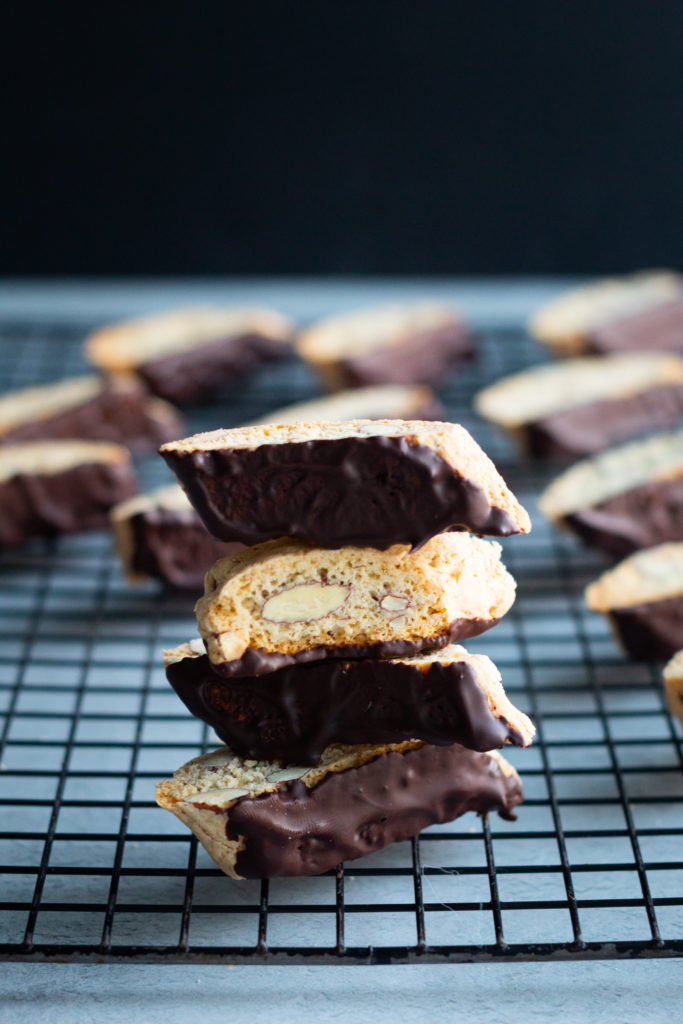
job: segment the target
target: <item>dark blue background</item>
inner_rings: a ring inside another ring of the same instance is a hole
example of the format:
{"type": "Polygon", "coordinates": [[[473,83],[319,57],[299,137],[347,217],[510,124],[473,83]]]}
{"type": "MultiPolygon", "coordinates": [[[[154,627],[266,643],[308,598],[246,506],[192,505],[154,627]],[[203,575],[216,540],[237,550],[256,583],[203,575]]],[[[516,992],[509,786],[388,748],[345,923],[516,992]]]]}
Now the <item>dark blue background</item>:
{"type": "Polygon", "coordinates": [[[593,272],[682,263],[683,76],[681,0],[595,2],[325,2],[167,2],[132,5],[24,5],[4,32],[6,44],[5,199],[1,270],[6,273],[470,273],[593,272]]]}

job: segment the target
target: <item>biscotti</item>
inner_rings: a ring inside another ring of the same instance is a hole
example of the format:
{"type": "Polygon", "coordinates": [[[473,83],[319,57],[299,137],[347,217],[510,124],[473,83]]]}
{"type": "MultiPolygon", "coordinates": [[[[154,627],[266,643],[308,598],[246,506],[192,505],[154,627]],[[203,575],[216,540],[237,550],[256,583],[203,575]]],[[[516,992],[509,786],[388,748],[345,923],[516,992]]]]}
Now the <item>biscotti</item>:
{"type": "Polygon", "coordinates": [[[666,541],[683,540],[683,429],[607,450],[599,455],[575,464],[559,476],[542,494],[539,501],[540,510],[559,525],[567,527],[589,543],[621,556],[666,541]]]}
{"type": "Polygon", "coordinates": [[[504,427],[520,440],[533,456],[578,456],[596,453],[618,442],[677,426],[683,418],[683,357],[659,353],[618,354],[603,356],[588,356],[532,368],[503,379],[479,392],[475,399],[476,412],[504,427]]]}
{"type": "Polygon", "coordinates": [[[273,410],[251,422],[255,424],[281,424],[326,422],[338,422],[367,419],[443,420],[444,410],[431,388],[424,386],[392,385],[377,385],[347,389],[321,398],[294,404],[273,410]]]}
{"type": "Polygon", "coordinates": [[[137,495],[115,506],[111,511],[111,522],[125,574],[131,583],[139,583],[148,578],[156,579],[174,589],[202,591],[205,573],[215,561],[242,548],[241,543],[229,544],[218,541],[209,535],[181,488],[173,484],[148,493],[137,495]]]}
{"type": "Polygon", "coordinates": [[[565,293],[543,305],[530,320],[530,333],[564,356],[584,352],[603,353],[620,350],[683,349],[683,277],[670,271],[645,271],[618,278],[602,279],[565,293]]]}
{"type": "Polygon", "coordinates": [[[95,375],[89,375],[14,391],[0,396],[0,443],[14,443],[36,440],[70,439],[103,440],[124,444],[131,449],[143,451],[176,437],[183,431],[183,422],[176,410],[166,402],[151,396],[137,382],[120,378],[107,380],[95,375]]]}
{"type": "Polygon", "coordinates": [[[451,645],[438,652],[391,660],[330,660],[291,665],[261,677],[227,679],[214,672],[200,639],[165,652],[167,678],[192,715],[212,726],[218,737],[240,756],[315,766],[329,744],[394,743],[413,738],[440,745],[455,743],[483,752],[510,743],[520,746],[530,745],[535,731],[529,719],[512,704],[504,692],[499,671],[486,656],[469,654],[461,647],[451,645]]]}
{"type": "Polygon", "coordinates": [[[206,308],[199,307],[163,312],[103,328],[91,335],[86,343],[86,355],[91,362],[106,373],[132,374],[141,379],[153,394],[180,404],[195,401],[235,381],[245,373],[263,362],[284,357],[290,353],[294,327],[290,320],[270,310],[255,308],[206,308]]]}
{"type": "Polygon", "coordinates": [[[307,546],[285,539],[246,549],[220,561],[206,574],[205,594],[195,607],[200,632],[215,670],[227,676],[260,675],[296,662],[336,658],[398,657],[444,646],[451,642],[480,634],[495,624],[512,607],[516,584],[500,561],[500,545],[461,533],[436,535],[414,554],[404,545],[383,551],[349,546],[333,551],[307,546]]]}
{"type": "Polygon", "coordinates": [[[683,647],[683,542],[663,544],[636,552],[605,573],[586,588],[586,602],[591,609],[606,615],[617,637],[631,657],[642,659],[666,659],[683,647]]]}
{"type": "Polygon", "coordinates": [[[440,422],[359,420],[346,423],[322,423],[257,426],[210,432],[165,445],[160,450],[211,534],[223,540],[254,544],[288,535],[327,548],[355,545],[386,549],[395,544],[420,545],[435,534],[450,529],[465,529],[481,534],[503,536],[530,530],[529,518],[491,462],[462,426],[440,422]]]}
{"type": "Polygon", "coordinates": [[[461,317],[450,307],[441,303],[427,302],[359,310],[331,317],[318,322],[302,333],[297,342],[298,355],[311,365],[329,390],[382,383],[403,384],[439,384],[446,369],[472,356],[474,349],[473,336],[461,317]]]}
{"type": "Polygon", "coordinates": [[[665,666],[663,675],[668,704],[671,712],[683,723],[683,650],[679,650],[665,666]]]}
{"type": "Polygon", "coordinates": [[[100,528],[108,525],[110,508],[137,492],[137,485],[128,450],[122,446],[101,442],[59,440],[27,442],[0,448],[0,544],[18,544],[30,538],[100,528]]]}
{"type": "Polygon", "coordinates": [[[157,784],[156,802],[176,815],[192,831],[223,872],[233,879],[318,875],[346,860],[352,860],[418,834],[425,827],[453,819],[472,809],[481,815],[494,810],[509,820],[523,798],[520,780],[513,768],[497,752],[485,753],[468,750],[456,744],[440,747],[410,741],[400,744],[380,746],[333,746],[326,748],[319,766],[310,768],[263,761],[243,761],[226,748],[192,760],[177,771],[172,779],[157,784]]]}

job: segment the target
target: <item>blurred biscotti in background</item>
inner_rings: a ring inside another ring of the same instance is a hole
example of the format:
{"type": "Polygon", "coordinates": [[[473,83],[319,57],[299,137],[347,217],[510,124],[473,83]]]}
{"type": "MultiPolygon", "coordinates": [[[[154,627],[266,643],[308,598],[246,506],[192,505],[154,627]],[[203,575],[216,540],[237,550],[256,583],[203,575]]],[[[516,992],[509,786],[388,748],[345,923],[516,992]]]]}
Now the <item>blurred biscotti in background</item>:
{"type": "Polygon", "coordinates": [[[608,450],[573,465],[554,480],[541,494],[539,504],[540,511],[558,525],[567,528],[592,545],[621,556],[666,541],[683,540],[683,428],[676,431],[656,435],[608,450]]]}
{"type": "Polygon", "coordinates": [[[643,271],[620,277],[601,279],[562,294],[543,305],[530,319],[529,332],[560,355],[575,355],[581,353],[605,353],[622,350],[653,349],[683,350],[683,277],[671,271],[643,271]]]}
{"type": "Polygon", "coordinates": [[[474,337],[459,313],[442,303],[423,302],[418,303],[363,309],[330,317],[313,324],[298,337],[297,350],[301,358],[312,366],[326,388],[333,391],[345,388],[385,383],[414,385],[439,383],[448,368],[474,355],[474,337]]]}
{"type": "Polygon", "coordinates": [[[368,419],[441,420],[444,416],[444,408],[428,386],[392,385],[376,385],[372,386],[346,389],[327,396],[275,409],[250,422],[254,424],[286,424],[331,421],[337,422],[368,419]]]}
{"type": "Polygon", "coordinates": [[[216,540],[209,534],[181,488],[176,483],[150,492],[137,495],[115,506],[111,511],[111,523],[126,577],[131,583],[139,583],[149,578],[155,579],[170,587],[182,590],[202,591],[205,574],[215,561],[242,548],[240,543],[226,543],[216,540]]]}
{"type": "Polygon", "coordinates": [[[577,457],[599,452],[613,444],[660,430],[676,427],[683,419],[683,358],[673,354],[657,353],[616,353],[604,356],[585,356],[530,368],[502,379],[482,390],[475,397],[475,410],[484,417],[500,425],[521,442],[529,455],[541,457],[577,457]]]}
{"type": "Polygon", "coordinates": [[[667,659],[683,647],[683,541],[663,544],[636,552],[602,575],[586,588],[585,596],[589,608],[606,616],[616,637],[630,656],[637,659],[667,659]]]}
{"type": "Polygon", "coordinates": [[[86,340],[86,357],[106,374],[126,374],[138,378],[155,395],[180,404],[193,402],[234,383],[250,370],[267,361],[290,355],[295,328],[291,320],[269,309],[232,307],[220,308],[195,307],[162,312],[98,329],[86,340]]]}
{"type": "Polygon", "coordinates": [[[671,713],[677,717],[683,725],[683,649],[676,652],[665,667],[663,675],[667,699],[671,713]]]}
{"type": "Polygon", "coordinates": [[[19,544],[33,537],[45,537],[107,527],[111,507],[136,493],[138,489],[128,450],[121,446],[104,442],[57,440],[53,441],[33,441],[0,447],[0,544],[7,545],[19,544]]]}
{"type": "Polygon", "coordinates": [[[0,445],[32,440],[75,439],[111,441],[125,445],[135,451],[145,451],[175,437],[183,430],[184,422],[172,405],[151,395],[136,380],[117,377],[105,378],[92,374],[12,391],[0,396],[0,445]]]}

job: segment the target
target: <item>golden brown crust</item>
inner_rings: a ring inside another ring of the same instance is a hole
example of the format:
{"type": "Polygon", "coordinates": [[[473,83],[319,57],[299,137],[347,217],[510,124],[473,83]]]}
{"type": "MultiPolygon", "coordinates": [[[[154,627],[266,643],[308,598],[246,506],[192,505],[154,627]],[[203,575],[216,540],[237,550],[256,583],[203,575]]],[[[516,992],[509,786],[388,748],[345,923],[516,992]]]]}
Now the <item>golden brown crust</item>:
{"type": "Polygon", "coordinates": [[[665,666],[663,675],[668,704],[671,712],[683,723],[683,650],[676,653],[665,666]]]}
{"type": "Polygon", "coordinates": [[[636,552],[602,575],[586,588],[585,595],[590,610],[606,613],[613,609],[654,602],[677,596],[683,592],[683,542],[671,542],[636,552]]]}

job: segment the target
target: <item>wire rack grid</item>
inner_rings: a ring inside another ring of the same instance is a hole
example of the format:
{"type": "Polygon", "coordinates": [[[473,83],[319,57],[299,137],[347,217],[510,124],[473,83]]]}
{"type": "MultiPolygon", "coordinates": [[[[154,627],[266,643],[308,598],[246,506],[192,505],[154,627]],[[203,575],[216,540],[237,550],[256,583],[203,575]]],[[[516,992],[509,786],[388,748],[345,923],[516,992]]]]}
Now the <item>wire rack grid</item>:
{"type": "MultiPolygon", "coordinates": [[[[317,878],[235,882],[224,877],[180,822],[154,805],[153,783],[217,741],[204,726],[189,717],[165,681],[159,651],[194,636],[193,597],[161,592],[153,583],[134,590],[123,580],[110,536],[99,532],[38,542],[0,554],[0,689],[2,770],[0,774],[0,954],[4,959],[46,961],[119,961],[233,963],[407,963],[680,956],[683,952],[683,753],[680,727],[667,715],[658,666],[630,663],[619,653],[602,618],[586,612],[581,589],[605,566],[602,559],[535,516],[532,535],[505,541],[505,560],[518,579],[518,602],[498,627],[468,645],[494,658],[512,700],[534,717],[539,735],[532,749],[505,752],[523,776],[526,798],[516,823],[466,816],[317,878]]],[[[449,417],[467,424],[530,509],[550,471],[520,460],[503,436],[471,415],[471,394],[484,383],[543,357],[517,326],[482,332],[479,359],[446,381],[442,395],[449,417]]],[[[0,326],[0,389],[81,373],[83,325],[53,327],[25,322],[0,326]]],[[[265,369],[247,386],[188,416],[192,430],[244,422],[278,405],[313,396],[316,383],[295,360],[265,369]]],[[[138,463],[143,486],[156,486],[169,478],[161,460],[152,456],[138,463]]]]}

